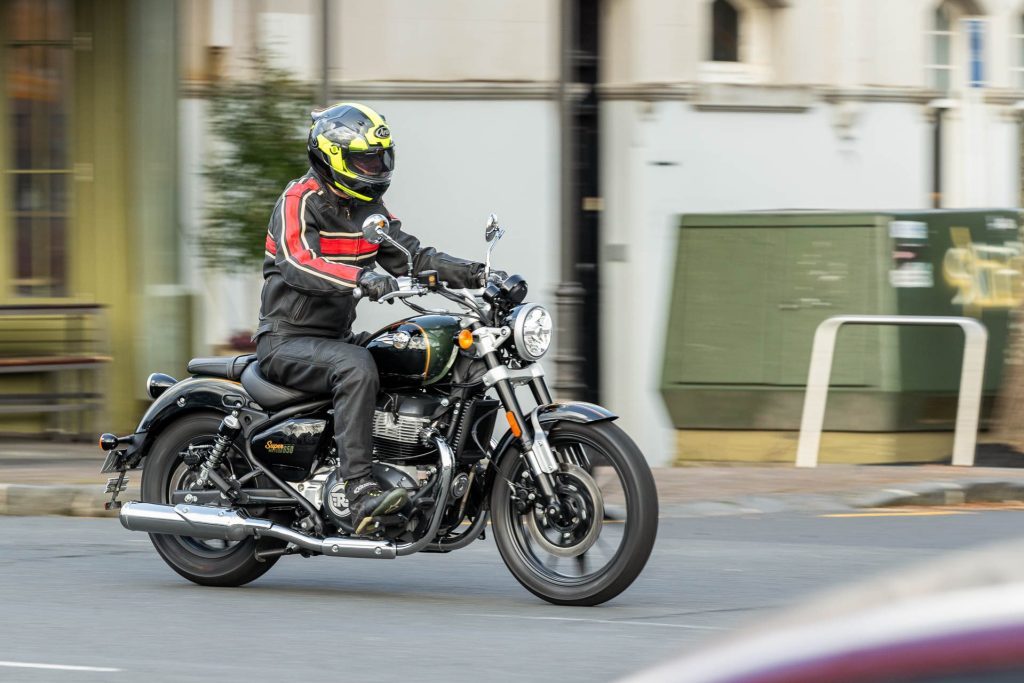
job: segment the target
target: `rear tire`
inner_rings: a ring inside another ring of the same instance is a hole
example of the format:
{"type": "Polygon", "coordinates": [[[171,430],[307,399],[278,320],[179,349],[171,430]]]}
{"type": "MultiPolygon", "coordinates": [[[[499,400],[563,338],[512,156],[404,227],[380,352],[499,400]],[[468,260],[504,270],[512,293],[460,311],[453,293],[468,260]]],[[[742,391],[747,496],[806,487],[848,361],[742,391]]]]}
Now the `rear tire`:
{"type": "MultiPolygon", "coordinates": [[[[537,556],[545,554],[530,546],[531,524],[536,529],[530,510],[523,514],[518,512],[508,482],[518,482],[526,466],[516,452],[506,452],[498,465],[499,471],[491,492],[491,516],[495,541],[504,562],[516,579],[530,592],[551,603],[560,605],[589,606],[600,604],[615,597],[631,585],[643,569],[653,548],[658,527],[658,503],[654,479],[642,452],[625,432],[611,422],[582,424],[563,422],[552,426],[547,435],[566,472],[579,471],[578,462],[568,466],[559,451],[560,444],[584,443],[606,468],[614,468],[620,483],[624,505],[621,509],[621,541],[606,564],[591,573],[574,578],[548,569],[537,556]]],[[[584,557],[594,549],[584,550],[575,560],[585,569],[584,557]]],[[[584,499],[588,492],[581,486],[577,486],[584,499]]],[[[610,511],[605,505],[601,517],[610,511]]],[[[593,510],[602,511],[601,507],[594,505],[593,510]]]]}
{"type": "MultiPolygon", "coordinates": [[[[261,539],[249,538],[223,548],[208,548],[206,542],[184,537],[161,534],[149,534],[153,544],[164,561],[181,576],[200,585],[222,587],[240,586],[259,578],[275,564],[279,557],[271,557],[261,561],[255,558],[254,553],[257,548],[280,547],[284,543],[275,539],[261,539]]],[[[146,459],[141,485],[142,500],[146,503],[171,504],[169,495],[172,475],[181,471],[183,464],[181,453],[191,444],[198,441],[211,440],[216,433],[222,417],[210,414],[185,416],[162,432],[153,445],[146,459]]]]}

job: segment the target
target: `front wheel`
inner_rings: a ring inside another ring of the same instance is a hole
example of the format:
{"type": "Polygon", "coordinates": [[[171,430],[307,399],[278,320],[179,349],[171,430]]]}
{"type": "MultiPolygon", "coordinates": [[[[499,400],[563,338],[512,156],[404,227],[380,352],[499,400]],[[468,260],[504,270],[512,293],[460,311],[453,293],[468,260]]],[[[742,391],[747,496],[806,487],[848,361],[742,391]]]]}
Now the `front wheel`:
{"type": "Polygon", "coordinates": [[[582,424],[564,422],[553,425],[547,437],[559,463],[559,470],[551,476],[561,506],[558,515],[549,515],[541,494],[523,457],[510,453],[501,459],[491,495],[492,526],[499,551],[509,570],[526,589],[550,603],[565,605],[596,605],[612,599],[631,585],[647,563],[656,537],[658,518],[657,495],[653,477],[641,451],[623,430],[609,422],[582,424]]]}

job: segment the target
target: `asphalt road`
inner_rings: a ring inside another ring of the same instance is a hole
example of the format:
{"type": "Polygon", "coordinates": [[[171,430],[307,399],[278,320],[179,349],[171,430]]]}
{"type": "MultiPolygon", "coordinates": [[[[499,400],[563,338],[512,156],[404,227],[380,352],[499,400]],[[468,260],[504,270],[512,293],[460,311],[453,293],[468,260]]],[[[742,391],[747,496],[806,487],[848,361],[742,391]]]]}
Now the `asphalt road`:
{"type": "Polygon", "coordinates": [[[1014,537],[1024,519],[1022,510],[977,511],[948,515],[925,509],[922,515],[830,517],[788,514],[662,519],[658,543],[648,567],[631,589],[612,602],[592,609],[548,606],[523,590],[507,571],[490,539],[449,555],[425,555],[386,561],[285,558],[267,575],[244,589],[204,589],[182,580],[161,562],[145,535],[124,531],[114,519],[0,517],[0,681],[251,681],[264,680],[607,681],[682,652],[823,589],[935,557],[944,552],[1014,537]],[[104,670],[29,668],[24,665],[90,667],[104,670]]]}

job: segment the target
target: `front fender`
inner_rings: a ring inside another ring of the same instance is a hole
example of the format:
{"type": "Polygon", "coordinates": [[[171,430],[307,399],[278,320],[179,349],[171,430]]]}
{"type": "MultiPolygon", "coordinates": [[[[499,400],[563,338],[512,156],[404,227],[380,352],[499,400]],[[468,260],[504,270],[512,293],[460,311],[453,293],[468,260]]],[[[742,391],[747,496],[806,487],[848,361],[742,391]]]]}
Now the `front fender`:
{"type": "MultiPolygon", "coordinates": [[[[589,423],[615,420],[618,416],[614,413],[601,406],[585,402],[557,402],[549,404],[541,405],[525,417],[530,421],[535,412],[542,426],[546,427],[554,423],[565,421],[580,423],[589,423]]],[[[507,457],[508,453],[517,451],[513,447],[516,438],[509,429],[502,436],[493,452],[493,460],[495,466],[499,465],[503,457],[507,457]]]]}
{"type": "MultiPolygon", "coordinates": [[[[248,409],[251,399],[240,383],[226,379],[210,377],[193,377],[175,383],[153,402],[142,417],[135,431],[126,458],[137,467],[146,454],[153,439],[164,427],[185,414],[201,411],[211,411],[226,414],[237,410],[265,417],[265,413],[248,409]]],[[[244,432],[249,425],[261,420],[242,421],[244,432]]]]}

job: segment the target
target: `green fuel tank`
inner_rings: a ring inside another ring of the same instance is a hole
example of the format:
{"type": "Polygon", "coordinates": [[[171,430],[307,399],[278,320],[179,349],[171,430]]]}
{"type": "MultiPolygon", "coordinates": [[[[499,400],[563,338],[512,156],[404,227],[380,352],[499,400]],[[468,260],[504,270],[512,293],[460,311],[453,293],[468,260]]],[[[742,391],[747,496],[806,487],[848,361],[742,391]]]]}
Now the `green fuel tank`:
{"type": "Polygon", "coordinates": [[[393,323],[374,334],[366,346],[375,360],[381,380],[381,386],[385,389],[400,389],[429,385],[443,378],[449,371],[457,355],[457,336],[461,330],[459,319],[452,316],[442,315],[424,315],[393,323]]]}

